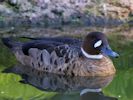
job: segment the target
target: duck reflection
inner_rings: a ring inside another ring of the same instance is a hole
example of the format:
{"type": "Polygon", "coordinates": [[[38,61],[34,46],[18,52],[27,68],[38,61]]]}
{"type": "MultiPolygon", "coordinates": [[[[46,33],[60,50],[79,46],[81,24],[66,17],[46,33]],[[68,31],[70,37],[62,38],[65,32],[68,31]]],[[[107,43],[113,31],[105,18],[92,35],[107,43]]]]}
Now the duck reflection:
{"type": "Polygon", "coordinates": [[[7,69],[2,72],[9,73],[14,73],[19,75],[23,78],[22,79],[20,82],[25,84],[29,84],[39,89],[44,91],[55,92],[60,92],[58,93],[67,92],[80,92],[80,99],[83,100],[117,100],[117,98],[105,96],[102,92],[102,88],[108,85],[112,80],[114,75],[112,75],[104,77],[90,77],[72,76],[65,76],[49,73],[44,72],[36,70],[28,66],[24,66],[20,64],[19,64],[15,66],[7,69]]]}
{"type": "MultiPolygon", "coordinates": [[[[117,98],[113,97],[105,96],[102,91],[97,91],[101,89],[96,90],[98,89],[93,89],[93,91],[89,89],[88,88],[88,92],[86,89],[87,93],[86,91],[85,93],[80,95],[81,99],[82,100],[119,100],[117,98]]],[[[84,89],[83,91],[85,91],[84,89]]]]}

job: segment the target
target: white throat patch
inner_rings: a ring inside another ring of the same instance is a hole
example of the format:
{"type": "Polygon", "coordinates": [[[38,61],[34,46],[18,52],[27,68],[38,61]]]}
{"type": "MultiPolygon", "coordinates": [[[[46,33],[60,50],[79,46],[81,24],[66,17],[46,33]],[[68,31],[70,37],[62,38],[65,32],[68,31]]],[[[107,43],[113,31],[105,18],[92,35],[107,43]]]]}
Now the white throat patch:
{"type": "Polygon", "coordinates": [[[103,55],[101,54],[95,55],[91,55],[86,52],[85,52],[83,48],[81,48],[81,50],[85,57],[92,59],[102,59],[103,57],[103,55]]]}
{"type": "Polygon", "coordinates": [[[94,45],[94,48],[101,46],[102,42],[102,40],[97,41],[94,45]]]}

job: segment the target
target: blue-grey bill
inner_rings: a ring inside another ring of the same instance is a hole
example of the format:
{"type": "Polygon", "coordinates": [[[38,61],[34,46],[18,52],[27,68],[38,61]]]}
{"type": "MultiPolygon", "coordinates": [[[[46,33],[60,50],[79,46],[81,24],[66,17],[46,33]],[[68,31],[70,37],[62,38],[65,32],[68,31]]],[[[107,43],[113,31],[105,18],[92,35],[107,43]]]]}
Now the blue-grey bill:
{"type": "Polygon", "coordinates": [[[119,57],[119,54],[115,52],[108,46],[108,47],[101,48],[103,49],[101,50],[103,54],[113,57],[119,57]]]}

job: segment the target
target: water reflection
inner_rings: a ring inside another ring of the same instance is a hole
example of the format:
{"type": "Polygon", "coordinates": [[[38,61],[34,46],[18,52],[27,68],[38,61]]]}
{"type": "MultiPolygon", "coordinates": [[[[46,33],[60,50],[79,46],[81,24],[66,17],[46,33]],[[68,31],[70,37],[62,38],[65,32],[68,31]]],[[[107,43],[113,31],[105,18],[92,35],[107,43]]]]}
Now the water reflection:
{"type": "Polygon", "coordinates": [[[44,72],[35,70],[36,69],[31,68],[28,66],[24,66],[20,64],[19,64],[7,69],[2,72],[7,73],[14,73],[19,75],[23,78],[22,79],[20,82],[22,83],[31,85],[41,90],[50,92],[67,93],[76,92],[80,92],[80,99],[83,100],[117,100],[117,98],[105,96],[102,92],[102,88],[108,85],[113,79],[114,75],[103,77],[85,77],[69,76],[65,76],[54,74],[44,72]]]}
{"type": "Polygon", "coordinates": [[[81,100],[119,100],[117,98],[113,97],[105,96],[102,91],[100,92],[88,92],[84,94],[81,96],[81,100]]]}

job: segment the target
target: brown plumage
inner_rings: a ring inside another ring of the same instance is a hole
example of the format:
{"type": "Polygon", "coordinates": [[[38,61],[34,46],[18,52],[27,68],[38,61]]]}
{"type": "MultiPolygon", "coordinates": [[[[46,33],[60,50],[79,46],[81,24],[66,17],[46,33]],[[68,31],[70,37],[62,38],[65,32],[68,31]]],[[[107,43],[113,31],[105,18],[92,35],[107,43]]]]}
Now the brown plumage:
{"type": "Polygon", "coordinates": [[[17,42],[15,42],[9,39],[10,38],[5,38],[3,39],[3,43],[9,47],[14,53],[19,62],[20,62],[24,65],[27,65],[32,67],[38,70],[54,73],[66,75],[83,76],[105,76],[110,75],[115,73],[115,69],[113,64],[109,57],[105,56],[107,55],[112,56],[117,58],[118,54],[112,51],[104,34],[99,32],[92,32],[87,35],[84,41],[76,39],[70,38],[43,38],[35,39],[25,43],[17,42]],[[82,48],[84,51],[80,50],[82,48]],[[96,42],[99,41],[100,39],[100,42],[96,42]]]}

